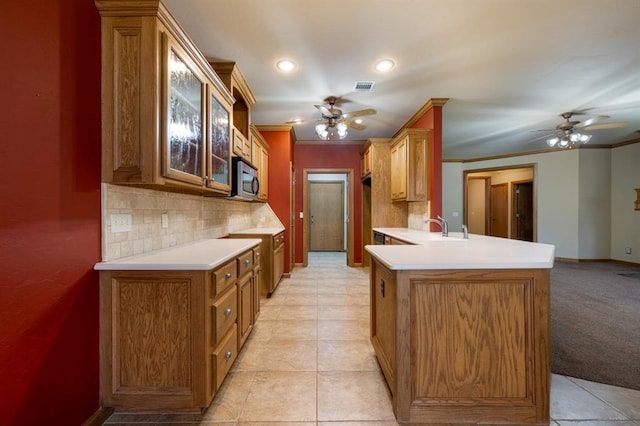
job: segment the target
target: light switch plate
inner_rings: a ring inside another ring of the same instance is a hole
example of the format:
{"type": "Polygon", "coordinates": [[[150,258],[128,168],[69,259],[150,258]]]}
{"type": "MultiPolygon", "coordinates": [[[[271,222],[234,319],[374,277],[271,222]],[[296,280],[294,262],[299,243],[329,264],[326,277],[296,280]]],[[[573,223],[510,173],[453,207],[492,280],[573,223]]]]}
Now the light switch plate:
{"type": "Polygon", "coordinates": [[[111,214],[110,219],[111,231],[112,233],[127,232],[131,231],[132,225],[132,214],[111,214]]]}
{"type": "Polygon", "coordinates": [[[169,222],[168,213],[162,213],[161,218],[161,227],[164,228],[168,228],[169,224],[169,222]]]}

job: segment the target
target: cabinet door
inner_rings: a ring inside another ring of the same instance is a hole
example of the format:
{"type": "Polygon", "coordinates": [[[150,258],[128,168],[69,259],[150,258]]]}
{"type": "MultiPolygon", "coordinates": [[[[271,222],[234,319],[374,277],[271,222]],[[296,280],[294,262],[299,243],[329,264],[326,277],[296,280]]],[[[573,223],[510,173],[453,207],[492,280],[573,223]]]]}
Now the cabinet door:
{"type": "Polygon", "coordinates": [[[363,178],[370,175],[372,170],[371,169],[371,151],[369,147],[363,154],[361,158],[361,177],[363,178]]]}
{"type": "Polygon", "coordinates": [[[375,268],[371,283],[371,307],[373,316],[371,327],[371,338],[375,351],[391,392],[395,392],[396,324],[396,286],[395,277],[392,272],[375,262],[375,268]]]}
{"type": "Polygon", "coordinates": [[[205,120],[205,85],[206,77],[192,61],[184,50],[170,37],[166,35],[164,46],[164,56],[167,69],[163,95],[165,109],[162,144],[163,150],[163,157],[162,168],[164,176],[181,181],[200,185],[204,185],[205,165],[205,145],[203,124],[205,120]]]}
{"type": "Polygon", "coordinates": [[[252,329],[253,320],[252,285],[251,274],[247,274],[238,284],[238,348],[242,347],[252,329]]]}
{"type": "Polygon", "coordinates": [[[429,140],[427,134],[415,134],[410,136],[410,140],[408,148],[409,156],[409,178],[408,201],[422,201],[427,200],[429,196],[428,192],[429,188],[428,163],[428,146],[429,140]]]}
{"type": "Polygon", "coordinates": [[[259,171],[260,181],[259,199],[265,201],[268,199],[268,162],[269,156],[268,151],[263,145],[260,148],[261,155],[260,153],[259,171]]]}
{"type": "Polygon", "coordinates": [[[280,280],[283,274],[284,268],[284,244],[280,244],[275,248],[273,256],[273,271],[272,288],[269,290],[273,291],[276,287],[280,280]]]}
{"type": "Polygon", "coordinates": [[[209,84],[208,89],[208,115],[209,119],[207,139],[207,186],[211,188],[218,189],[225,192],[230,192],[230,140],[231,136],[230,117],[230,106],[223,104],[216,96],[216,92],[209,84]]]}
{"type": "Polygon", "coordinates": [[[403,138],[391,147],[391,199],[394,200],[405,200],[407,197],[407,138],[403,138]]]}

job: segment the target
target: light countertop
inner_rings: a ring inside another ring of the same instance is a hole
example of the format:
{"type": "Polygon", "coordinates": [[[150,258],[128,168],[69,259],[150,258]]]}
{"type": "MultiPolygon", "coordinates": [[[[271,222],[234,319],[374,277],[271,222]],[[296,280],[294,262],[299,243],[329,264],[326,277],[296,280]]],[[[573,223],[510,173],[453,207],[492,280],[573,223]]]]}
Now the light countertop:
{"type": "Polygon", "coordinates": [[[218,266],[261,243],[260,239],[249,238],[245,239],[206,239],[183,245],[160,250],[151,253],[128,257],[105,262],[99,262],[93,268],[97,270],[209,270],[218,266]]]}
{"type": "Polygon", "coordinates": [[[470,234],[468,239],[463,239],[462,233],[450,232],[448,237],[442,237],[441,232],[430,232],[414,230],[406,228],[374,228],[374,231],[381,232],[388,236],[409,242],[416,245],[369,245],[364,248],[387,267],[393,270],[462,269],[547,269],[553,267],[555,246],[547,244],[535,243],[509,239],[470,234]]]}
{"type": "Polygon", "coordinates": [[[236,231],[229,233],[234,235],[245,234],[251,234],[270,235],[274,236],[281,232],[282,232],[286,229],[283,227],[274,227],[272,228],[255,228],[245,229],[240,231],[236,231]]]}

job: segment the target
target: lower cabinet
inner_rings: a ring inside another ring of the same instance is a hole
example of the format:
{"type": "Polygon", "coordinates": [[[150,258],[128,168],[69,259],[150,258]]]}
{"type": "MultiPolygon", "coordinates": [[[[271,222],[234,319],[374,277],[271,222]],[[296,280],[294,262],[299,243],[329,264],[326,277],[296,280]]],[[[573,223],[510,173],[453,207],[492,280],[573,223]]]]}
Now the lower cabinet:
{"type": "Polygon", "coordinates": [[[210,271],[169,270],[100,270],[100,391],[101,405],[121,411],[172,411],[199,410],[208,406],[218,390],[252,329],[256,317],[254,293],[254,253],[251,249],[210,271]]]}
{"type": "Polygon", "coordinates": [[[263,241],[260,245],[260,281],[259,288],[261,297],[265,297],[269,296],[274,292],[284,273],[284,230],[275,234],[266,231],[262,232],[258,229],[253,229],[255,230],[229,234],[229,238],[259,238],[263,241]]]}

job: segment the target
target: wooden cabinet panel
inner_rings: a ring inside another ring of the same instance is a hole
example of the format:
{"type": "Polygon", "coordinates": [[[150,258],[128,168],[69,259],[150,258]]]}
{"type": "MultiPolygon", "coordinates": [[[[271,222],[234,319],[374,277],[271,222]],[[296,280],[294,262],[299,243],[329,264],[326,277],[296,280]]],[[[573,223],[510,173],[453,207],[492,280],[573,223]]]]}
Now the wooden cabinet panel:
{"type": "Polygon", "coordinates": [[[258,233],[245,233],[229,234],[229,238],[259,238],[263,241],[260,245],[260,267],[261,271],[260,276],[260,297],[270,296],[274,292],[282,277],[284,272],[284,230],[275,235],[258,233]]]}
{"type": "Polygon", "coordinates": [[[258,129],[253,126],[251,127],[252,149],[252,154],[253,164],[257,167],[260,186],[257,199],[261,201],[267,201],[268,197],[268,161],[269,157],[268,150],[268,145],[258,130],[258,129]]]}
{"type": "Polygon", "coordinates": [[[238,353],[237,338],[237,326],[234,324],[230,332],[226,335],[224,339],[212,355],[214,368],[213,377],[213,381],[216,390],[218,390],[236,358],[238,353]]]}
{"type": "Polygon", "coordinates": [[[372,167],[371,150],[369,145],[364,152],[361,157],[361,178],[363,179],[370,176],[371,174],[372,167]]]}
{"type": "Polygon", "coordinates": [[[252,282],[252,278],[251,273],[243,277],[238,283],[238,348],[242,347],[252,329],[253,325],[252,282]]]}
{"type": "Polygon", "coordinates": [[[396,348],[396,289],[395,276],[387,269],[376,263],[371,272],[371,306],[372,312],[371,325],[371,340],[377,354],[379,362],[392,394],[395,394],[396,348]]]}
{"type": "Polygon", "coordinates": [[[237,264],[235,259],[230,261],[213,271],[213,282],[212,280],[213,289],[212,294],[215,296],[222,293],[227,287],[231,285],[236,283],[237,276],[237,264]]]}
{"type": "Polygon", "coordinates": [[[426,129],[404,129],[396,138],[391,141],[391,200],[396,201],[427,201],[429,196],[429,162],[428,158],[430,130],[426,129]]]}

